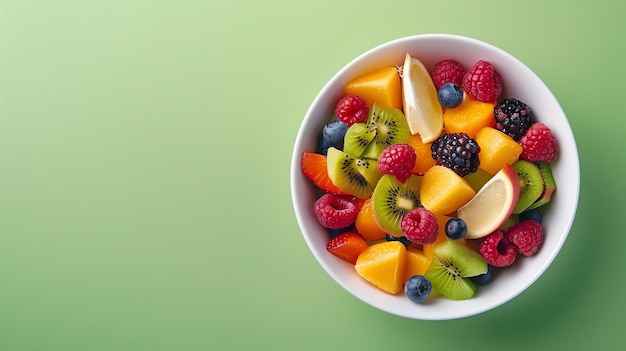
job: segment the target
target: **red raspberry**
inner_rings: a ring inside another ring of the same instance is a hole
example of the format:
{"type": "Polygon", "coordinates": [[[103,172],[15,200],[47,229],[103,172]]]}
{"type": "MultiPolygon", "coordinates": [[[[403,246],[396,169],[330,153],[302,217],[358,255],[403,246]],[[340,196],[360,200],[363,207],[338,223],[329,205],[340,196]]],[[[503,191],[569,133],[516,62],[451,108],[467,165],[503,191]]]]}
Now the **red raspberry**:
{"type": "Polygon", "coordinates": [[[456,61],[452,59],[447,59],[439,62],[435,65],[431,74],[433,82],[437,90],[446,83],[451,82],[461,86],[462,81],[465,71],[461,64],[456,61]]]}
{"type": "Polygon", "coordinates": [[[422,207],[418,207],[408,212],[402,217],[401,224],[401,228],[404,235],[412,242],[422,245],[432,243],[438,238],[438,223],[434,214],[428,210],[422,207]]]}
{"type": "Polygon", "coordinates": [[[498,97],[502,91],[502,87],[503,83],[502,78],[490,62],[483,60],[478,60],[464,76],[461,85],[463,89],[471,98],[484,102],[494,102],[498,97]]]}
{"type": "Polygon", "coordinates": [[[350,200],[350,196],[335,195],[327,193],[320,197],[314,204],[314,212],[320,224],[326,228],[335,229],[343,228],[347,227],[355,222],[359,211],[359,209],[355,203],[350,200]]]}
{"type": "Polygon", "coordinates": [[[378,169],[381,173],[395,176],[399,182],[404,183],[412,174],[412,169],[414,168],[416,160],[416,154],[414,148],[407,144],[395,144],[384,149],[378,159],[378,169]]]}
{"type": "Polygon", "coordinates": [[[499,229],[484,237],[480,243],[479,250],[480,254],[487,262],[489,264],[495,267],[504,267],[512,265],[516,258],[518,249],[515,245],[508,241],[504,231],[499,229]]]}
{"type": "Polygon", "coordinates": [[[509,241],[518,247],[520,253],[525,256],[532,256],[537,252],[543,241],[543,228],[538,222],[531,220],[525,220],[520,222],[519,222],[512,226],[507,231],[507,236],[509,241]]]}
{"type": "Polygon", "coordinates": [[[344,95],[338,102],[335,109],[335,113],[338,119],[342,122],[350,126],[355,123],[359,123],[365,121],[368,115],[369,109],[367,105],[363,99],[358,96],[354,95],[344,95]]]}
{"type": "Polygon", "coordinates": [[[519,142],[523,149],[520,158],[531,162],[549,162],[554,161],[559,151],[558,144],[551,131],[544,123],[533,123],[530,127],[520,139],[519,142]]]}

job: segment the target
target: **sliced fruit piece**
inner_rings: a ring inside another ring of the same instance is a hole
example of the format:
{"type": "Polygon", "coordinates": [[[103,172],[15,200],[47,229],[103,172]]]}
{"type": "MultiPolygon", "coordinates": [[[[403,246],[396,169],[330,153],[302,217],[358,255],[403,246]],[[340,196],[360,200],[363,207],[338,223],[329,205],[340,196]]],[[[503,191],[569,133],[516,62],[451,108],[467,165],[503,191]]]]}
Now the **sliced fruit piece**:
{"type": "Polygon", "coordinates": [[[532,204],[524,211],[532,210],[542,206],[550,202],[552,196],[557,187],[555,179],[554,179],[550,164],[547,162],[542,162],[537,164],[543,179],[544,187],[542,195],[532,204]]]}
{"type": "Polygon", "coordinates": [[[490,127],[485,127],[480,130],[476,136],[476,140],[480,147],[480,151],[478,155],[480,163],[479,168],[491,174],[495,174],[506,164],[512,164],[518,160],[522,150],[522,146],[509,136],[494,128],[490,127]]]}
{"type": "Polygon", "coordinates": [[[400,109],[402,108],[401,80],[396,67],[384,67],[360,76],[350,81],[345,84],[343,90],[345,94],[353,94],[362,98],[370,108],[376,103],[400,109]]]}
{"type": "Polygon", "coordinates": [[[375,130],[375,135],[373,139],[367,146],[361,157],[377,159],[384,149],[392,145],[399,143],[407,143],[410,134],[406,119],[400,110],[390,107],[378,104],[374,104],[370,111],[366,124],[369,131],[375,130]]]}
{"type": "Polygon", "coordinates": [[[464,220],[467,226],[467,231],[466,238],[471,239],[480,238],[489,234],[500,227],[511,215],[520,195],[520,183],[516,172],[513,167],[507,164],[492,178],[485,184],[471,200],[457,211],[458,217],[464,220]]]}
{"type": "Polygon", "coordinates": [[[412,171],[416,174],[421,175],[425,174],[428,169],[436,164],[436,162],[433,158],[431,148],[432,143],[424,143],[421,138],[419,134],[409,136],[408,144],[415,150],[416,156],[416,161],[412,171]]]}
{"type": "Polygon", "coordinates": [[[424,142],[428,143],[433,141],[439,137],[443,129],[443,109],[439,103],[435,86],[428,71],[420,60],[407,53],[405,57],[401,78],[402,82],[402,93],[404,113],[408,123],[411,134],[419,134],[424,142]]]}
{"type": "Polygon", "coordinates": [[[485,127],[494,127],[496,122],[494,116],[494,103],[483,102],[473,99],[466,94],[459,107],[445,109],[443,113],[443,122],[447,133],[466,133],[472,138],[476,138],[476,136],[481,129],[485,127]]]}
{"type": "Polygon", "coordinates": [[[483,259],[481,255],[455,240],[449,239],[435,246],[433,259],[425,275],[431,282],[434,290],[450,299],[459,300],[469,299],[474,296],[477,286],[467,278],[486,273],[488,271],[487,262],[483,259]]]}
{"type": "Polygon", "coordinates": [[[345,134],[343,146],[343,151],[348,154],[355,157],[361,157],[365,151],[367,146],[373,141],[376,136],[376,129],[369,129],[366,123],[356,123],[349,127],[345,134]]]}
{"type": "Polygon", "coordinates": [[[343,260],[352,264],[355,264],[359,255],[369,246],[362,236],[354,232],[345,232],[333,238],[328,242],[326,247],[327,251],[343,260]]]}
{"type": "Polygon", "coordinates": [[[373,241],[383,239],[386,237],[386,232],[379,227],[375,220],[373,211],[371,198],[367,198],[364,202],[359,212],[355,223],[355,227],[358,232],[367,240],[373,241]]]}
{"type": "Polygon", "coordinates": [[[524,211],[540,197],[544,189],[543,178],[539,169],[539,168],[529,161],[520,160],[512,164],[512,166],[515,170],[519,179],[520,191],[519,198],[513,212],[514,214],[518,214],[524,211]]]}
{"type": "Polygon", "coordinates": [[[419,198],[420,188],[422,180],[419,176],[413,175],[403,183],[400,183],[395,176],[387,175],[383,175],[380,179],[373,192],[372,197],[372,206],[375,220],[381,229],[387,233],[397,236],[403,236],[401,228],[401,220],[404,215],[419,205],[419,198]]]}
{"type": "Polygon", "coordinates": [[[429,266],[432,259],[427,257],[422,250],[412,247],[408,247],[407,250],[406,265],[404,281],[407,281],[411,277],[415,275],[424,275],[429,266]]]}
{"type": "Polygon", "coordinates": [[[355,268],[358,274],[367,281],[381,290],[390,294],[397,294],[402,291],[404,281],[406,266],[406,248],[400,241],[387,241],[376,244],[370,246],[359,255],[355,264],[355,268]]]}
{"type": "Polygon", "coordinates": [[[334,185],[328,175],[327,164],[327,156],[310,152],[304,152],[302,156],[301,165],[304,174],[319,188],[326,192],[339,195],[348,193],[334,185]]]}
{"type": "Polygon", "coordinates": [[[328,149],[327,158],[327,173],[332,182],[335,186],[353,196],[363,199],[370,197],[382,174],[378,171],[377,162],[373,160],[364,159],[351,156],[335,148],[332,147],[328,149]]]}
{"type": "Polygon", "coordinates": [[[437,165],[430,168],[423,177],[420,192],[420,200],[421,204],[436,215],[446,215],[452,213],[472,199],[476,193],[470,184],[463,178],[447,167],[437,165]]]}

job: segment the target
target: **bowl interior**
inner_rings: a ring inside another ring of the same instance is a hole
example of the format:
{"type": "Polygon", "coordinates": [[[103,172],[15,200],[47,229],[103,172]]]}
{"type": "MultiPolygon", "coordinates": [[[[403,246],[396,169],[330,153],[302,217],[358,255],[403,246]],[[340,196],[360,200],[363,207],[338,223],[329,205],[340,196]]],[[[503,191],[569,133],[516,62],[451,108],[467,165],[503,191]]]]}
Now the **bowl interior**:
{"type": "Polygon", "coordinates": [[[519,294],[537,280],[555,258],[567,237],[576,212],[580,182],[579,162],[577,148],[569,122],[555,97],[539,77],[520,61],[497,47],[472,38],[443,34],[427,34],[398,39],[381,45],[366,52],[353,60],[331,78],[314,100],[304,118],[297,136],[292,158],[291,177],[291,187],[294,210],[304,238],[319,263],[334,280],[354,296],[378,309],[403,317],[425,320],[440,320],[461,318],[484,312],[505,303],[519,294]],[[379,291],[357,275],[353,266],[335,257],[325,250],[329,235],[317,222],[312,210],[316,195],[314,187],[302,173],[300,167],[300,158],[303,151],[314,151],[319,133],[333,111],[334,105],[341,96],[343,84],[356,76],[384,66],[402,66],[406,51],[420,59],[429,70],[440,60],[450,58],[457,60],[467,69],[480,59],[489,60],[503,77],[504,89],[500,98],[513,97],[523,101],[531,107],[537,121],[547,124],[552,130],[559,143],[560,151],[558,159],[552,164],[554,176],[558,186],[543,221],[545,235],[544,242],[539,252],[534,257],[521,257],[515,265],[499,272],[492,284],[481,288],[473,298],[465,301],[455,301],[444,298],[429,299],[427,303],[421,304],[412,303],[402,294],[394,296],[379,291]]]}

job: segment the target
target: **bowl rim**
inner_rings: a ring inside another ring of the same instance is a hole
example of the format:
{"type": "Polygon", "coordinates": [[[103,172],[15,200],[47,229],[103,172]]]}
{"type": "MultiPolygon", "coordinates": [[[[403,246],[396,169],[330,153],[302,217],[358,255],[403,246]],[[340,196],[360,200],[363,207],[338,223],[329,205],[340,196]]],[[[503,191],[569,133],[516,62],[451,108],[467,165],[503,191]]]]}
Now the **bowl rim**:
{"type": "Polygon", "coordinates": [[[402,37],[385,42],[362,53],[351,60],[332,76],[318,92],[304,116],[296,136],[291,161],[291,171],[290,176],[292,200],[297,221],[302,235],[309,249],[327,274],[338,284],[352,295],[371,306],[388,313],[407,318],[425,320],[444,320],[464,318],[489,311],[511,300],[523,292],[541,276],[553,262],[568,237],[576,215],[580,188],[580,165],[577,147],[571,127],[564,112],[556,98],[545,84],[528,66],[512,55],[494,45],[475,38],[454,34],[432,33],[434,34],[419,34],[402,37]],[[421,313],[415,313],[415,309],[402,310],[398,305],[411,303],[407,298],[402,302],[391,301],[393,306],[383,305],[370,296],[351,287],[346,281],[346,277],[340,275],[326,263],[320,252],[314,248],[314,244],[306,224],[311,220],[305,215],[312,210],[304,208],[303,202],[299,195],[303,177],[300,166],[301,155],[304,150],[303,141],[309,133],[307,126],[313,124],[314,113],[325,98],[338,83],[342,79],[364,69],[358,66],[373,56],[379,55],[390,48],[412,47],[415,42],[439,40],[453,41],[472,46],[479,46],[497,55],[507,62],[514,64],[516,70],[522,70],[522,75],[531,77],[543,93],[547,93],[552,107],[564,120],[566,129],[560,132],[566,138],[568,148],[573,148],[574,152],[568,152],[568,184],[575,184],[569,197],[570,205],[562,214],[568,218],[563,224],[561,235],[554,244],[551,252],[536,269],[515,291],[495,301],[476,307],[472,307],[439,315],[432,315],[421,313]]]}

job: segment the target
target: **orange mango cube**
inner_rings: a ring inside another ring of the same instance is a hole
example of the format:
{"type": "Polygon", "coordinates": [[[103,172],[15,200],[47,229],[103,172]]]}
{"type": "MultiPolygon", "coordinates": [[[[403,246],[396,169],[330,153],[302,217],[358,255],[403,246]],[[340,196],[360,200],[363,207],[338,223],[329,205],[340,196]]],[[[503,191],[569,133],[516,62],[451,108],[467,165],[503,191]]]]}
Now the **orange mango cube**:
{"type": "Polygon", "coordinates": [[[355,226],[358,232],[362,235],[364,239],[373,241],[377,240],[384,239],[387,233],[379,227],[374,217],[374,213],[371,204],[371,198],[367,198],[364,202],[358,214],[355,222],[355,226]]]}
{"type": "Polygon", "coordinates": [[[400,241],[387,241],[371,245],[358,256],[355,266],[357,273],[368,282],[385,292],[395,295],[402,291],[405,277],[407,253],[406,248],[400,241]]]}
{"type": "Polygon", "coordinates": [[[370,108],[376,103],[402,110],[403,106],[402,101],[402,97],[401,80],[398,72],[396,66],[391,66],[378,69],[360,76],[346,83],[343,88],[344,94],[349,94],[356,95],[362,98],[370,108]]]}
{"type": "Polygon", "coordinates": [[[443,119],[446,132],[451,133],[459,133],[463,132],[472,138],[475,138],[478,132],[483,128],[488,126],[493,128],[495,125],[494,110],[495,104],[475,100],[466,95],[461,104],[455,108],[448,108],[444,110],[443,119]]]}
{"type": "Polygon", "coordinates": [[[430,264],[432,260],[432,255],[429,259],[422,250],[410,246],[407,250],[406,263],[405,275],[404,280],[405,282],[411,277],[415,275],[424,275],[430,264]]]}
{"type": "Polygon", "coordinates": [[[468,182],[449,168],[439,165],[435,165],[424,174],[420,191],[420,201],[422,205],[436,215],[447,215],[454,212],[474,197],[476,192],[468,182]]]}
{"type": "Polygon", "coordinates": [[[505,164],[511,164],[517,161],[522,151],[522,146],[509,136],[494,128],[490,127],[486,127],[477,132],[476,141],[480,147],[480,151],[478,155],[480,163],[479,168],[491,174],[495,174],[502,169],[505,164]]]}
{"type": "Polygon", "coordinates": [[[425,174],[428,169],[436,164],[436,162],[433,158],[431,148],[432,143],[423,143],[423,142],[419,134],[411,135],[410,134],[408,144],[415,150],[416,156],[416,161],[414,166],[412,170],[413,173],[421,175],[425,174]]]}

